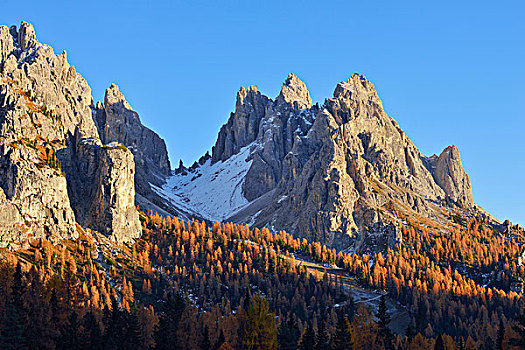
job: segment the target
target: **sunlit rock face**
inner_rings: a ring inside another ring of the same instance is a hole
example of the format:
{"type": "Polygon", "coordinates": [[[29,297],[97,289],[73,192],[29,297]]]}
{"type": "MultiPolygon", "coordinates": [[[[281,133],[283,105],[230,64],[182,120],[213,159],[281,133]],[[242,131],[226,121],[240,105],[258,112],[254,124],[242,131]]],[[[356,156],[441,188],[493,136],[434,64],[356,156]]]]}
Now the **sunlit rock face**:
{"type": "Polygon", "coordinates": [[[212,153],[212,162],[225,161],[246,145],[252,145],[250,158],[252,162],[243,182],[243,194],[250,203],[244,209],[232,214],[231,220],[292,232],[296,235],[323,242],[333,247],[360,249],[375,236],[383,237],[382,242],[392,242],[401,239],[393,223],[398,222],[400,212],[411,213],[431,218],[441,215],[437,205],[445,201],[462,208],[470,208],[473,204],[470,182],[462,167],[457,148],[449,147],[438,157],[424,157],[394,120],[386,114],[374,86],[362,75],[354,74],[346,81],[337,84],[333,96],[320,105],[313,105],[305,84],[291,73],[287,78],[278,97],[274,100],[264,96],[254,87],[238,91],[235,111],[221,129],[212,153]]]}
{"type": "Polygon", "coordinates": [[[136,210],[133,204],[134,178],[129,175],[134,173],[133,156],[129,150],[110,151],[103,146],[94,120],[94,109],[90,88],[86,82],[67,61],[66,52],[56,55],[51,47],[38,41],[33,26],[23,21],[19,28],[0,26],[0,218],[0,246],[19,246],[31,238],[45,237],[54,241],[77,237],[79,230],[76,223],[100,231],[117,240],[124,241],[139,236],[141,231],[136,210]],[[102,213],[111,218],[103,229],[92,220],[83,220],[89,215],[87,211],[102,213]],[[89,163],[98,173],[84,182],[76,181],[86,175],[77,172],[81,163],[89,163]],[[83,159],[81,148],[89,144],[98,156],[92,159],[83,159]],[[89,194],[79,198],[78,193],[89,194]],[[125,225],[122,215],[129,221],[125,225]],[[128,197],[131,192],[131,207],[128,197]],[[103,195],[97,195],[102,189],[103,195]]]}

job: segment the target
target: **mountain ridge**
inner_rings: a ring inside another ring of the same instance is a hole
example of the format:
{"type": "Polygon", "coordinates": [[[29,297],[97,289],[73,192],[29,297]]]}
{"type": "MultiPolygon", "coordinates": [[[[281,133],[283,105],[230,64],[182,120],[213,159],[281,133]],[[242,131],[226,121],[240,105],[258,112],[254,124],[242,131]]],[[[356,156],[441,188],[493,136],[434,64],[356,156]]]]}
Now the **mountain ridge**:
{"type": "MultiPolygon", "coordinates": [[[[362,75],[356,74],[336,85],[332,96],[321,103],[313,103],[306,85],[293,72],[287,76],[277,97],[273,99],[262,94],[256,86],[242,87],[237,91],[235,110],[220,129],[214,147],[187,169],[182,163],[172,172],[165,142],[156,133],[142,124],[139,117],[114,83],[106,90],[104,101],[94,103],[87,83],[67,61],[66,52],[56,56],[51,47],[37,42],[34,27],[23,21],[20,27],[0,28],[2,88],[2,135],[12,141],[4,143],[6,155],[12,151],[11,143],[23,138],[24,157],[40,157],[33,147],[43,147],[58,170],[55,188],[60,190],[56,204],[64,214],[52,214],[63,219],[58,227],[66,233],[57,237],[74,237],[77,222],[83,227],[97,230],[124,241],[141,235],[135,205],[167,215],[246,223],[276,231],[283,230],[341,249],[365,250],[371,237],[381,236],[381,248],[403,238],[395,227],[407,217],[422,217],[439,223],[447,220],[446,210],[461,210],[474,215],[487,215],[473,200],[470,179],[463,169],[459,152],[455,146],[448,147],[438,155],[425,157],[401,129],[395,120],[386,114],[374,85],[362,75]],[[12,106],[13,99],[20,101],[18,109],[12,106]],[[115,186],[118,182],[126,188],[121,191],[115,186]],[[51,146],[50,139],[60,143],[51,146]]],[[[19,238],[25,240],[27,236],[15,227],[34,214],[22,213],[0,230],[6,232],[4,241],[19,238]]],[[[2,186],[10,198],[10,188],[23,183],[16,175],[2,186]]],[[[5,216],[13,216],[12,200],[6,197],[5,216]]],[[[41,196],[34,202],[43,204],[36,210],[47,210],[41,196]]],[[[13,166],[7,162],[2,171],[7,175],[13,166]]],[[[43,179],[25,185],[32,187],[43,179]]],[[[35,168],[28,162],[23,168],[35,168]]],[[[43,172],[40,165],[35,173],[43,172]]]]}
{"type": "MultiPolygon", "coordinates": [[[[360,248],[367,237],[367,231],[372,234],[384,232],[391,223],[400,220],[383,208],[388,201],[395,202],[397,207],[406,207],[413,214],[445,220],[438,205],[480,213],[484,213],[473,201],[470,180],[462,167],[459,152],[455,146],[449,146],[436,157],[425,157],[403,132],[395,120],[385,113],[375,87],[362,75],[354,74],[346,81],[337,84],[332,98],[326,99],[323,105],[313,105],[305,84],[292,72],[287,77],[277,98],[272,99],[261,94],[255,86],[241,87],[238,93],[235,110],[221,128],[212,152],[210,165],[226,161],[245,147],[253,148],[246,160],[251,163],[242,183],[243,194],[249,203],[239,210],[232,213],[229,220],[269,227],[275,230],[283,229],[311,239],[318,239],[340,249],[352,245],[360,248]],[[355,237],[353,244],[348,237],[355,237]],[[307,193],[316,192],[312,197],[307,193]],[[388,215],[379,214],[380,210],[388,215]]],[[[197,169],[204,165],[196,163],[185,176],[179,170],[175,177],[200,176],[197,169]]],[[[191,202],[191,195],[183,195],[187,201],[191,202]]],[[[169,188],[164,188],[164,193],[169,192],[169,188]]]]}

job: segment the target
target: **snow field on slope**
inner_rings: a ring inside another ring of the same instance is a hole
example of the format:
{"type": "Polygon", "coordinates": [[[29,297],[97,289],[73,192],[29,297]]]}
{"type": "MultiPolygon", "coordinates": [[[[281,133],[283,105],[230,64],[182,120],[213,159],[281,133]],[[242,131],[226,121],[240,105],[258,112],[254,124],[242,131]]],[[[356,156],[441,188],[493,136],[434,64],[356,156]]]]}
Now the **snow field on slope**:
{"type": "Polygon", "coordinates": [[[161,188],[151,185],[157,193],[171,202],[176,206],[192,214],[214,221],[223,221],[248,204],[248,202],[241,192],[245,177],[253,161],[245,161],[250,155],[250,150],[253,143],[239,150],[241,151],[223,162],[219,161],[211,166],[211,158],[194,171],[188,171],[187,175],[177,174],[169,177],[166,184],[161,188]]]}

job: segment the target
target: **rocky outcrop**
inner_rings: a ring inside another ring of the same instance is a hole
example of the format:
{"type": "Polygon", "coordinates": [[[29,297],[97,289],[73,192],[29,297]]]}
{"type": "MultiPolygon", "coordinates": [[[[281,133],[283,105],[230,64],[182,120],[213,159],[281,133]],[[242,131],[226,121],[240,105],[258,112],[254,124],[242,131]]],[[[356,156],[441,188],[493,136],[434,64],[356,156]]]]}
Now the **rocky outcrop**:
{"type": "Polygon", "coordinates": [[[301,110],[307,108],[311,108],[312,102],[309,92],[306,87],[305,83],[300,80],[297,76],[292,73],[290,73],[284,83],[283,83],[281,91],[279,95],[276,100],[278,106],[282,108],[283,105],[288,104],[293,108],[297,110],[301,110]]]}
{"type": "Polygon", "coordinates": [[[68,199],[67,182],[63,173],[49,162],[45,163],[36,157],[34,150],[19,143],[20,144],[0,145],[0,246],[8,246],[14,244],[22,244],[30,238],[48,238],[54,241],[61,238],[76,238],[78,234],[75,225],[75,217],[68,199]]]}
{"type": "Polygon", "coordinates": [[[166,178],[171,172],[166,144],[156,133],[142,124],[139,117],[126,100],[117,85],[113,84],[106,90],[104,104],[98,103],[95,114],[97,125],[102,141],[106,144],[117,141],[123,144],[133,153],[136,171],[135,182],[137,195],[136,202],[145,208],[157,210],[156,206],[160,206],[167,211],[173,211],[162,203],[162,199],[153,192],[150,183],[158,187],[163,185],[166,178]]]}
{"type": "Polygon", "coordinates": [[[165,142],[153,131],[142,124],[138,114],[133,110],[120,91],[117,85],[113,84],[106,90],[103,108],[99,103],[97,110],[96,118],[98,127],[103,143],[108,143],[117,141],[123,144],[132,151],[135,158],[137,173],[140,180],[153,183],[159,185],[163,183],[166,177],[171,171],[167,150],[165,142]]]}
{"type": "Polygon", "coordinates": [[[82,221],[84,227],[98,229],[120,241],[139,236],[140,232],[136,210],[119,194],[121,190],[110,184],[119,184],[129,193],[135,186],[129,186],[129,173],[134,171],[128,163],[134,159],[129,151],[119,150],[117,156],[103,148],[94,120],[91,90],[87,83],[67,61],[66,52],[56,55],[51,47],[37,41],[33,26],[23,21],[19,28],[0,26],[0,188],[0,215],[3,219],[0,224],[0,245],[22,243],[33,237],[42,237],[54,240],[74,238],[78,235],[76,221],[82,221]],[[99,174],[80,184],[84,189],[77,191],[76,185],[85,174],[78,172],[77,162],[89,162],[77,157],[81,154],[75,150],[80,138],[98,145],[97,157],[91,165],[99,174]],[[108,220],[105,229],[93,221],[77,219],[86,217],[90,211],[103,215],[108,220]],[[75,198],[75,192],[99,193],[103,187],[105,195],[75,198]],[[124,224],[122,217],[130,220],[131,224],[124,224]]]}
{"type": "Polygon", "coordinates": [[[434,161],[422,155],[393,119],[386,114],[374,86],[363,76],[356,74],[336,86],[333,97],[326,100],[323,106],[313,105],[305,85],[295,75],[289,74],[278,97],[274,100],[261,95],[255,87],[239,90],[235,111],[219,133],[212,157],[213,161],[225,161],[243,147],[252,143],[251,165],[243,184],[243,195],[259,209],[252,210],[249,205],[232,217],[235,221],[254,223],[258,226],[267,226],[276,230],[284,229],[297,235],[324,242],[333,247],[361,249],[378,240],[379,235],[387,237],[382,242],[393,242],[401,240],[399,233],[386,228],[406,216],[433,217],[440,214],[436,205],[449,198],[460,207],[469,208],[473,205],[470,181],[463,170],[456,147],[448,149],[434,161]]]}
{"type": "Polygon", "coordinates": [[[259,92],[255,86],[250,86],[247,90],[242,86],[237,95],[235,111],[236,112],[232,113],[227,123],[221,127],[216,143],[212,149],[212,163],[226,160],[233,155],[237,153],[244,147],[255,141],[259,132],[259,126],[267,111],[270,105],[271,100],[259,92]]]}
{"type": "Polygon", "coordinates": [[[141,228],[135,204],[135,188],[134,184],[135,165],[132,153],[124,146],[117,142],[102,146],[98,140],[90,139],[82,139],[77,131],[76,137],[77,143],[69,149],[72,153],[70,158],[71,160],[65,167],[68,179],[70,199],[78,222],[84,227],[88,227],[109,236],[119,242],[124,242],[140,236],[141,228]]]}
{"type": "Polygon", "coordinates": [[[474,205],[471,186],[470,179],[464,170],[461,162],[459,150],[454,145],[445,148],[439,157],[435,156],[429,158],[428,162],[436,183],[443,189],[448,199],[450,199],[462,207],[471,207],[474,205]]]}

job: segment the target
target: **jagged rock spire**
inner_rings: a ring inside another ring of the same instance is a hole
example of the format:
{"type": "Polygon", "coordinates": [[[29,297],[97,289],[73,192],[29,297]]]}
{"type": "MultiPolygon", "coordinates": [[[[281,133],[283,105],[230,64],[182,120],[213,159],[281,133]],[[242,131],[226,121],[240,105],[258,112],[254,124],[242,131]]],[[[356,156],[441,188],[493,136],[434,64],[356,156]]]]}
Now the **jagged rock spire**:
{"type": "Polygon", "coordinates": [[[298,109],[311,108],[312,102],[310,95],[304,82],[300,80],[297,76],[292,73],[290,73],[285,81],[282,86],[281,91],[277,99],[278,104],[287,103],[298,109]]]}
{"type": "MultiPolygon", "coordinates": [[[[113,84],[105,91],[104,110],[97,110],[97,124],[101,138],[104,143],[109,143],[113,141],[121,142],[133,152],[135,159],[137,178],[145,183],[150,182],[158,186],[163,183],[163,178],[170,173],[170,165],[165,142],[153,131],[142,124],[139,115],[134,111],[121,92],[117,84],[113,84]]],[[[140,185],[137,190],[141,195],[144,195],[140,185]]]]}
{"type": "Polygon", "coordinates": [[[436,182],[445,192],[447,196],[461,206],[466,207],[470,207],[474,204],[470,179],[464,170],[462,165],[459,151],[455,145],[446,147],[435,161],[435,168],[433,174],[436,182]]]}
{"type": "Polygon", "coordinates": [[[38,40],[36,38],[34,27],[30,24],[26,22],[22,21],[20,27],[18,31],[18,42],[22,51],[35,46],[38,44],[38,40]]]}
{"type": "Polygon", "coordinates": [[[23,244],[30,232],[37,238],[45,238],[53,241],[78,237],[78,231],[75,221],[85,227],[96,229],[119,241],[125,241],[140,235],[141,229],[134,201],[134,166],[131,151],[118,147],[102,147],[93,117],[94,108],[89,84],[67,62],[66,52],[57,56],[49,45],[38,42],[33,25],[23,21],[19,27],[0,26],[0,107],[0,168],[0,217],[5,219],[0,221],[0,246],[4,246],[13,240],[23,244]],[[13,139],[23,139],[24,143],[14,147],[9,142],[13,139]]]}

